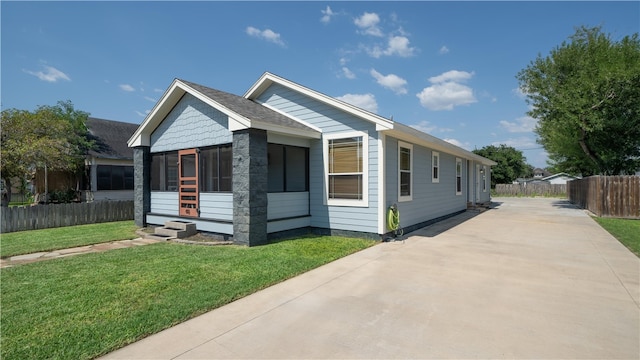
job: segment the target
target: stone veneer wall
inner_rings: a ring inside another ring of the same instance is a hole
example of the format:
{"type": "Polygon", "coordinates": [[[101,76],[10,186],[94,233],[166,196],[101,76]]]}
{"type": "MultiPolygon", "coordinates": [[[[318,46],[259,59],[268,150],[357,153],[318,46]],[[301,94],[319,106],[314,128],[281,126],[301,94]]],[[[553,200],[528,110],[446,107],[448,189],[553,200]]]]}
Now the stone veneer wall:
{"type": "Polygon", "coordinates": [[[267,232],[267,200],[268,180],[267,135],[266,130],[252,129],[245,129],[234,132],[232,149],[233,157],[232,183],[233,187],[233,233],[234,243],[242,245],[254,246],[268,243],[267,232]]]}
{"type": "Polygon", "coordinates": [[[151,161],[150,152],[150,147],[146,146],[141,146],[134,148],[134,221],[137,227],[142,227],[146,226],[146,213],[150,212],[151,207],[150,176],[151,161]]]}

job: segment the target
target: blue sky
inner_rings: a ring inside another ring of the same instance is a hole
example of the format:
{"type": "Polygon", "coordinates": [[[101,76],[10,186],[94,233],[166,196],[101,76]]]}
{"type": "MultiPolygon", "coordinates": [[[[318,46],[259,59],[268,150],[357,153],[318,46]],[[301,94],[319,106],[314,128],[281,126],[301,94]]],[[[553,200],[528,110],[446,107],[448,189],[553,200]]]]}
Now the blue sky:
{"type": "Polygon", "coordinates": [[[526,117],[527,105],[519,90],[515,76],[540,54],[544,56],[574,33],[577,26],[600,26],[616,40],[640,30],[640,2],[268,2],[21,2],[1,1],[1,108],[35,109],[39,105],[53,105],[60,100],[71,100],[77,109],[89,112],[91,116],[139,124],[175,77],[241,95],[266,71],[414,127],[470,150],[488,145],[507,144],[523,151],[529,163],[537,167],[545,167],[546,155],[532,132],[536,120],[526,117]]]}

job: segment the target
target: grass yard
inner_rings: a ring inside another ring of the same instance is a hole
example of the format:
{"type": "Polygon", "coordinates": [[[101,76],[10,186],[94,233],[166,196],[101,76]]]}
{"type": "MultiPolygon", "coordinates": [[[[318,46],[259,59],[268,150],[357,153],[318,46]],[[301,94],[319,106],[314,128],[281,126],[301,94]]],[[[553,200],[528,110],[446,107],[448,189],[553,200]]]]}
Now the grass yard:
{"type": "Polygon", "coordinates": [[[1,359],[89,359],[102,355],[152,334],[296,275],[373,245],[375,241],[336,237],[309,237],[250,248],[232,245],[220,246],[200,246],[163,243],[59,259],[1,269],[2,305],[0,355],[1,359]]]}
{"type": "Polygon", "coordinates": [[[136,227],[133,221],[121,221],[114,222],[55,228],[29,231],[15,232],[0,235],[0,257],[6,257],[44,251],[48,251],[87,245],[119,240],[133,239],[137,237],[135,233],[136,227]]]}
{"type": "Polygon", "coordinates": [[[610,218],[594,217],[594,220],[599,223],[602,227],[610,233],[640,258],[640,220],[634,220],[610,218]]]}

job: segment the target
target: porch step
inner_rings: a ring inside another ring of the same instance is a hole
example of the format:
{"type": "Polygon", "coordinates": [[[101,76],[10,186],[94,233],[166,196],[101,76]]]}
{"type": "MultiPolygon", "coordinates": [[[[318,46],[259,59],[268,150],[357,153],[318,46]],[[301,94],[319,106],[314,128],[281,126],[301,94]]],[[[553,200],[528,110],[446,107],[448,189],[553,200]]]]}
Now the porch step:
{"type": "Polygon", "coordinates": [[[156,234],[146,234],[145,236],[144,234],[144,239],[149,239],[161,241],[166,241],[175,239],[169,236],[156,234]]]}
{"type": "Polygon", "coordinates": [[[158,227],[154,229],[154,234],[150,234],[145,237],[147,238],[165,241],[178,238],[182,239],[197,234],[196,224],[192,222],[180,221],[166,221],[163,227],[158,227]]]}

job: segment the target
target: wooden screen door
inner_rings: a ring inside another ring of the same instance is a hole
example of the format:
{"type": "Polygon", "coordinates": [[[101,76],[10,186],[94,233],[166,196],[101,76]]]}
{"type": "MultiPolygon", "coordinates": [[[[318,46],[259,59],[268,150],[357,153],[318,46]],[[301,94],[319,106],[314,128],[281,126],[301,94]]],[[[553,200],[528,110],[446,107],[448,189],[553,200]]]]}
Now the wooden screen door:
{"type": "Polygon", "coordinates": [[[199,161],[198,156],[198,151],[195,149],[179,150],[179,212],[180,216],[197,217],[199,216],[199,197],[198,174],[199,161]]]}

